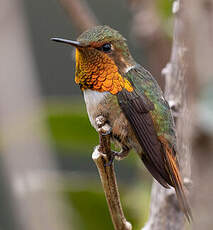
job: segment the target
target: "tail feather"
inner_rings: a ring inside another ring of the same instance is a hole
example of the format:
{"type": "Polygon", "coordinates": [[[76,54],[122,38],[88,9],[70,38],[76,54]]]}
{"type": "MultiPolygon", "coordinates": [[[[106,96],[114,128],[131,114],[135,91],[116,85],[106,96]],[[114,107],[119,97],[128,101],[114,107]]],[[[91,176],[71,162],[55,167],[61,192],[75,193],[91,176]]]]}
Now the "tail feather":
{"type": "Polygon", "coordinates": [[[189,222],[192,218],[192,215],[190,207],[188,203],[184,192],[183,185],[177,165],[175,157],[170,153],[166,151],[166,159],[167,161],[169,174],[171,175],[171,179],[174,185],[174,186],[181,208],[189,222]]]}
{"type": "Polygon", "coordinates": [[[172,151],[172,149],[168,147],[168,142],[165,143],[165,139],[164,142],[160,142],[164,145],[165,154],[166,166],[172,182],[173,186],[175,189],[180,206],[185,215],[189,222],[192,220],[192,215],[191,210],[185,195],[182,181],[179,170],[178,163],[176,157],[172,151]]]}
{"type": "Polygon", "coordinates": [[[148,153],[141,154],[141,158],[143,162],[152,175],[160,184],[166,188],[170,188],[170,186],[174,187],[176,192],[180,207],[185,215],[189,223],[192,219],[192,215],[190,207],[188,203],[184,192],[184,188],[180,174],[179,169],[178,162],[176,158],[176,153],[174,149],[175,148],[170,147],[168,141],[162,136],[158,137],[158,138],[161,144],[161,149],[157,156],[157,157],[154,158],[148,153]],[[159,161],[156,163],[155,159],[159,161]]]}

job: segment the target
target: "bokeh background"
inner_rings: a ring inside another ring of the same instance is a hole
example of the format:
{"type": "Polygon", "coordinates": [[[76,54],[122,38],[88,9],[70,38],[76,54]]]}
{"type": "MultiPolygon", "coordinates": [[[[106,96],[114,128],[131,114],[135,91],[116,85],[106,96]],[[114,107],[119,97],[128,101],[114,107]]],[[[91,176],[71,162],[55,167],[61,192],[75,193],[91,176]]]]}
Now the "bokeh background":
{"type": "MultiPolygon", "coordinates": [[[[85,11],[80,12],[76,15],[70,13],[66,1],[51,0],[47,1],[37,0],[2,0],[0,4],[0,26],[1,30],[0,45],[0,125],[1,129],[0,136],[1,157],[0,168],[0,202],[1,206],[0,217],[0,229],[8,230],[17,229],[73,229],[77,230],[108,229],[113,229],[109,213],[96,167],[91,157],[94,148],[98,143],[98,135],[91,126],[88,119],[82,95],[74,80],[74,50],[67,46],[51,42],[50,37],[61,37],[75,40],[83,28],[77,24],[85,11]]],[[[71,1],[84,6],[100,24],[106,24],[118,30],[127,38],[130,50],[137,61],[154,74],[160,85],[164,89],[164,80],[161,76],[161,71],[169,59],[171,43],[172,25],[171,9],[172,1],[159,0],[155,1],[147,0],[105,0],[71,1]]],[[[115,162],[115,165],[122,202],[127,220],[131,221],[135,229],[139,229],[147,221],[149,210],[150,192],[152,179],[135,153],[131,152],[127,158],[120,162],[115,162]]]]}

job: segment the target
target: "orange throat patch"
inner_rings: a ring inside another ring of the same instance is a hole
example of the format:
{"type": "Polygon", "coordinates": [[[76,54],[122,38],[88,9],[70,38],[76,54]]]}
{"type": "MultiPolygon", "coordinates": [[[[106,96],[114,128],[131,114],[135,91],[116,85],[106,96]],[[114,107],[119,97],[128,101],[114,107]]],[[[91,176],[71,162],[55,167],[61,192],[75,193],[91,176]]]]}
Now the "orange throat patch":
{"type": "Polygon", "coordinates": [[[112,94],[116,94],[124,88],[131,93],[134,90],[130,83],[126,78],[122,77],[118,71],[118,67],[117,67],[112,59],[106,55],[99,55],[97,53],[91,57],[82,55],[80,51],[76,48],[76,65],[75,82],[80,85],[82,90],[87,89],[95,90],[99,92],[104,92],[106,91],[112,94]]]}

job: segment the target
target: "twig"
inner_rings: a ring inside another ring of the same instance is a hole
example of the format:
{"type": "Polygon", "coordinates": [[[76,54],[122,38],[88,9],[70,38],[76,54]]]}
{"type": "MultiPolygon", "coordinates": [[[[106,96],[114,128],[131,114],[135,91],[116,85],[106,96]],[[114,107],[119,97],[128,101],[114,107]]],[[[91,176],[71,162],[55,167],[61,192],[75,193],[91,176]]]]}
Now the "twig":
{"type": "Polygon", "coordinates": [[[113,163],[109,165],[109,159],[111,159],[110,136],[110,132],[111,128],[108,124],[104,124],[105,121],[104,121],[103,117],[98,117],[97,122],[100,128],[99,131],[100,145],[96,147],[92,155],[92,157],[98,169],[102,184],[104,190],[108,205],[112,220],[115,230],[131,230],[132,226],[126,219],[123,212],[120,200],[120,197],[117,184],[113,163]]]}
{"type": "Polygon", "coordinates": [[[99,24],[97,19],[92,11],[88,5],[86,1],[82,0],[60,0],[61,4],[63,7],[67,12],[71,19],[71,22],[75,25],[77,30],[80,32],[82,32],[90,28],[91,27],[96,25],[99,24]]]}

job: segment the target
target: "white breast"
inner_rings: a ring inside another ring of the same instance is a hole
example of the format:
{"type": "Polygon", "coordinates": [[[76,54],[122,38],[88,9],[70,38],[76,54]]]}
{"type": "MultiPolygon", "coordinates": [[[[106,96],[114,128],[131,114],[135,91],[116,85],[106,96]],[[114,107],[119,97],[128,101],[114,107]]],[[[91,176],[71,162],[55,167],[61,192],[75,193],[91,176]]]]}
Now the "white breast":
{"type": "Polygon", "coordinates": [[[106,100],[107,95],[109,95],[109,92],[100,92],[88,89],[83,91],[84,95],[84,99],[85,101],[88,114],[90,121],[93,127],[96,128],[95,119],[96,118],[95,115],[97,113],[98,105],[102,103],[106,100]]]}

